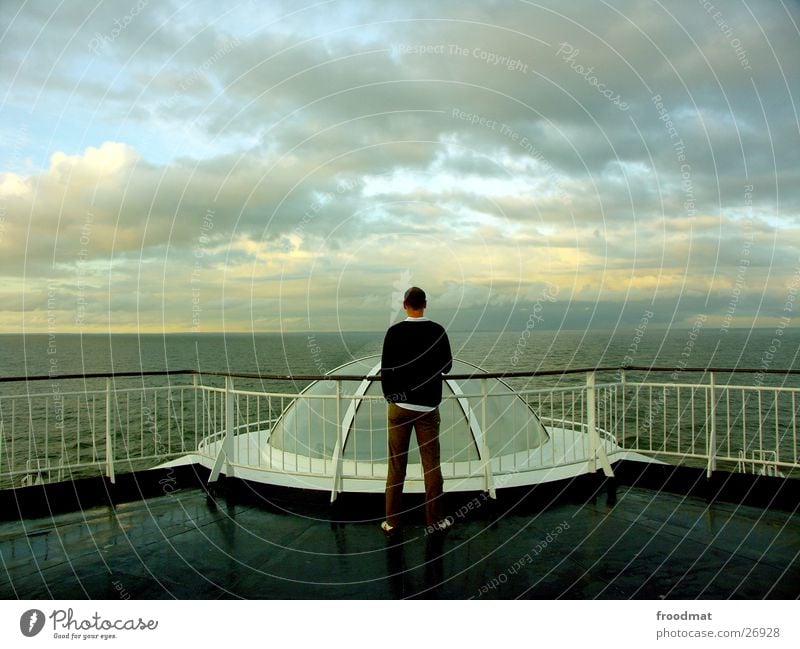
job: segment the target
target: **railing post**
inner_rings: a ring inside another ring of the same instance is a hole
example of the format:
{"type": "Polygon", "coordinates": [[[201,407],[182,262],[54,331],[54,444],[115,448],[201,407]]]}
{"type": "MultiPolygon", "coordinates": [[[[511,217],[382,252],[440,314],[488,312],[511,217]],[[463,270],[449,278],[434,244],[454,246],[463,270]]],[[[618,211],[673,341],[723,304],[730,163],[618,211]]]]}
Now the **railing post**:
{"type": "Polygon", "coordinates": [[[483,466],[484,486],[484,491],[489,493],[490,497],[496,499],[496,493],[492,471],[490,454],[488,444],[487,429],[487,402],[488,398],[487,379],[481,377],[481,405],[482,403],[481,412],[481,457],[483,466]]]}
{"type": "MultiPolygon", "coordinates": [[[[193,412],[193,422],[194,444],[193,448],[197,449],[199,444],[198,427],[198,388],[199,378],[197,374],[193,374],[192,379],[193,391],[192,389],[193,412]]],[[[185,436],[185,430],[184,432],[184,438],[185,436]]]]}
{"type": "Polygon", "coordinates": [[[108,376],[106,379],[105,399],[106,411],[105,433],[106,447],[106,475],[114,485],[115,481],[114,451],[111,421],[112,416],[111,399],[111,380],[108,376]]]}
{"type": "Polygon", "coordinates": [[[336,443],[334,448],[333,467],[334,473],[331,494],[331,503],[335,502],[338,495],[342,490],[343,452],[343,445],[344,441],[343,437],[342,416],[341,408],[342,404],[342,389],[341,380],[336,380],[336,443]]]}
{"type": "Polygon", "coordinates": [[[708,452],[707,478],[710,478],[716,467],[715,457],[716,453],[716,401],[715,378],[714,373],[710,371],[710,418],[708,452]]]}
{"type": "Polygon", "coordinates": [[[590,456],[588,466],[588,471],[592,473],[596,472],[598,458],[606,477],[614,477],[606,452],[598,433],[596,422],[596,380],[594,371],[587,372],[587,431],[589,436],[590,446],[590,456]]]}
{"type": "Polygon", "coordinates": [[[226,432],[223,444],[225,451],[226,458],[229,464],[233,459],[233,449],[235,418],[235,401],[233,381],[232,377],[226,375],[225,380],[225,386],[226,406],[225,410],[226,422],[226,432]]]}
{"type": "Polygon", "coordinates": [[[230,464],[233,454],[234,432],[234,404],[233,381],[231,376],[225,376],[225,432],[213,467],[208,482],[212,483],[217,481],[221,472],[223,463],[227,462],[229,466],[226,474],[230,473],[230,464]]]}
{"type": "MultiPolygon", "coordinates": [[[[626,385],[627,379],[625,369],[620,369],[620,380],[622,391],[622,400],[621,435],[617,437],[617,444],[624,448],[625,443],[626,429],[627,403],[626,405],[626,385]]],[[[617,412],[617,418],[619,418],[619,409],[617,412]]]]}
{"type": "Polygon", "coordinates": [[[587,410],[587,430],[589,437],[589,447],[590,455],[588,467],[589,472],[593,473],[596,472],[597,439],[596,422],[596,413],[595,372],[587,372],[586,380],[587,410]]]}

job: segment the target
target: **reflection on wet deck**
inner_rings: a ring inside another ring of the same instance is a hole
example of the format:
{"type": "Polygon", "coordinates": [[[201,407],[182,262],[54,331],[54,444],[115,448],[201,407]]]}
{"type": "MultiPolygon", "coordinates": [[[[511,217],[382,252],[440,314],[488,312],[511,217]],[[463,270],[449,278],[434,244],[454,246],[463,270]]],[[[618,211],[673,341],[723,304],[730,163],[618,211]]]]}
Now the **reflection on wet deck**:
{"type": "Polygon", "coordinates": [[[410,512],[410,523],[397,538],[386,540],[379,529],[381,498],[366,497],[331,510],[320,503],[299,503],[252,494],[242,499],[241,493],[212,496],[198,488],[182,489],[171,494],[118,505],[95,507],[72,513],[0,524],[0,596],[4,598],[143,598],[474,598],[796,598],[800,593],[800,518],[799,514],[719,502],[708,504],[700,499],[630,486],[585,489],[580,497],[521,492],[502,494],[497,504],[480,496],[463,496],[449,505],[460,514],[454,528],[444,536],[427,536],[416,512],[410,512]]]}

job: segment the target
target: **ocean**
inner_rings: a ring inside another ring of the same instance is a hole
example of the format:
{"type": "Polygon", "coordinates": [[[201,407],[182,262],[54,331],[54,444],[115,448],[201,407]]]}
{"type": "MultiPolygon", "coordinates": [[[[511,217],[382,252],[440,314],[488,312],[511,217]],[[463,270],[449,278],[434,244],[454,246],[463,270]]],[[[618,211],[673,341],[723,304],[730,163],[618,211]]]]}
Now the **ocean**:
{"type": "MultiPolygon", "coordinates": [[[[0,377],[25,377],[73,373],[184,370],[234,372],[289,375],[296,374],[323,374],[351,360],[380,353],[384,332],[145,334],[81,335],[73,334],[0,334],[0,377]]],[[[700,321],[688,329],[657,329],[644,321],[633,327],[606,331],[591,330],[472,332],[449,332],[454,356],[490,371],[550,370],[622,365],[778,369],[797,369],[800,350],[800,330],[791,328],[727,329],[704,327],[700,321]]]]}

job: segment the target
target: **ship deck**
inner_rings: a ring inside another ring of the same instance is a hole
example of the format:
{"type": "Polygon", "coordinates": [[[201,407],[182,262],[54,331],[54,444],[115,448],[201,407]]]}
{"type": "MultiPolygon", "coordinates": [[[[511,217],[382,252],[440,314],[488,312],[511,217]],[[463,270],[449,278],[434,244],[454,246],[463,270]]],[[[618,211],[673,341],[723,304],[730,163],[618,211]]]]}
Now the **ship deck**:
{"type": "Polygon", "coordinates": [[[595,480],[574,488],[506,490],[495,503],[474,494],[449,501],[457,524],[445,535],[429,535],[419,518],[419,498],[407,499],[415,507],[403,532],[388,541],[379,529],[381,502],[376,496],[351,496],[332,508],[313,498],[295,499],[256,490],[246,483],[224,483],[212,493],[195,486],[162,495],[110,505],[85,507],[77,511],[0,523],[0,597],[7,599],[153,599],[438,598],[657,599],[798,598],[800,591],[800,513],[717,501],[629,484],[595,480]]]}

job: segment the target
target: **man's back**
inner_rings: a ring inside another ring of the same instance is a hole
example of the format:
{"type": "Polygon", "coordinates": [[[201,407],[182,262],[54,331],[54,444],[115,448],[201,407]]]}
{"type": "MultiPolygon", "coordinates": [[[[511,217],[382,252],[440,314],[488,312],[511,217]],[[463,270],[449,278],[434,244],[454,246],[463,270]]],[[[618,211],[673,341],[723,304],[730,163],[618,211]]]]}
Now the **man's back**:
{"type": "Polygon", "coordinates": [[[413,318],[397,323],[388,329],[383,346],[381,377],[384,395],[389,402],[402,402],[424,406],[435,407],[440,403],[442,391],[441,375],[449,371],[452,365],[452,356],[448,338],[443,326],[426,318],[413,318]]]}

